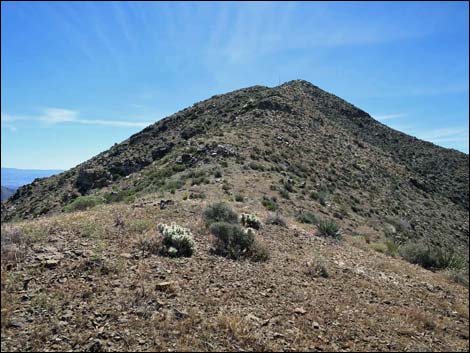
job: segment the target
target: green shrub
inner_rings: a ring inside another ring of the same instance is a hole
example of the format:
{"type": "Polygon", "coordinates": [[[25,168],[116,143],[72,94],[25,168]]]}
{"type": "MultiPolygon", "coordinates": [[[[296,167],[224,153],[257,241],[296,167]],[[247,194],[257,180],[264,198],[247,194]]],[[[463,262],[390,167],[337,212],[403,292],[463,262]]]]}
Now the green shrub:
{"type": "Polygon", "coordinates": [[[266,245],[255,240],[255,241],[250,251],[251,255],[251,260],[255,262],[263,262],[268,261],[270,257],[270,253],[266,245]]]}
{"type": "Polygon", "coordinates": [[[206,171],[202,169],[192,169],[187,172],[185,177],[188,178],[199,178],[205,176],[206,176],[206,171]]]}
{"type": "Polygon", "coordinates": [[[208,184],[211,182],[205,177],[197,177],[199,178],[192,179],[191,184],[192,186],[202,184],[208,184]]]}
{"type": "Polygon", "coordinates": [[[167,180],[163,188],[163,190],[169,190],[173,192],[176,190],[180,189],[185,185],[185,181],[182,179],[170,179],[168,180],[167,180]]]}
{"type": "Polygon", "coordinates": [[[201,192],[191,192],[189,195],[189,199],[205,199],[206,197],[205,193],[201,192]]]}
{"type": "Polygon", "coordinates": [[[175,164],[172,168],[175,173],[184,171],[186,168],[187,167],[183,164],[175,164]]]}
{"type": "Polygon", "coordinates": [[[219,169],[215,169],[217,170],[214,170],[214,177],[216,178],[220,178],[222,177],[222,173],[219,169]]]}
{"type": "Polygon", "coordinates": [[[312,192],[310,195],[311,198],[317,201],[322,205],[325,206],[327,202],[328,198],[328,193],[325,191],[319,191],[317,192],[312,192]]]}
{"type": "Polygon", "coordinates": [[[279,193],[281,196],[282,197],[285,199],[290,199],[289,192],[285,189],[281,189],[279,192],[279,193]]]}
{"type": "Polygon", "coordinates": [[[182,257],[180,256],[188,257],[193,254],[195,244],[190,230],[186,228],[181,227],[175,224],[172,224],[169,226],[165,224],[159,224],[158,228],[160,232],[163,236],[162,248],[162,252],[166,255],[173,257],[182,257]]]}
{"type": "Polygon", "coordinates": [[[265,208],[270,211],[276,211],[278,208],[278,206],[276,202],[276,199],[271,198],[271,199],[267,197],[263,197],[262,203],[265,208]]]}
{"type": "Polygon", "coordinates": [[[243,256],[246,256],[253,245],[255,240],[253,231],[249,229],[244,230],[239,225],[222,222],[212,223],[209,230],[214,237],[214,250],[216,254],[233,259],[238,259],[243,256]]]}
{"type": "Polygon", "coordinates": [[[469,286],[469,272],[468,267],[467,269],[461,270],[454,270],[454,269],[447,271],[447,277],[454,282],[463,285],[463,286],[468,288],[469,286]]]}
{"type": "Polygon", "coordinates": [[[252,161],[252,162],[249,163],[249,167],[254,170],[260,171],[264,171],[265,169],[263,165],[257,162],[252,161]]]}
{"type": "Polygon", "coordinates": [[[212,223],[223,222],[234,224],[238,223],[238,215],[233,211],[229,205],[223,202],[219,202],[208,206],[203,213],[203,218],[207,227],[211,225],[212,223]]]}
{"type": "Polygon", "coordinates": [[[64,211],[66,212],[70,212],[89,209],[104,202],[103,198],[91,195],[89,196],[82,196],[78,197],[73,201],[69,204],[64,207],[64,211]]]}
{"type": "Polygon", "coordinates": [[[318,228],[320,236],[333,238],[336,239],[340,239],[341,237],[341,230],[337,223],[333,221],[325,220],[327,221],[320,221],[318,228]]]}
{"type": "Polygon", "coordinates": [[[318,219],[317,218],[313,213],[309,212],[302,212],[297,218],[298,221],[302,223],[311,224],[316,224],[318,223],[318,219]]]}
{"type": "Polygon", "coordinates": [[[136,199],[136,196],[134,195],[130,195],[128,196],[124,199],[124,203],[129,204],[134,203],[136,199]]]}
{"type": "Polygon", "coordinates": [[[389,239],[388,239],[384,241],[386,242],[385,243],[387,250],[386,254],[390,256],[395,257],[398,253],[398,246],[393,240],[389,239]]]}
{"type": "Polygon", "coordinates": [[[429,245],[422,243],[416,243],[408,242],[398,248],[399,254],[406,260],[411,263],[420,265],[424,268],[433,270],[446,269],[454,269],[456,270],[465,268],[466,264],[465,259],[453,250],[429,245]]]}
{"type": "Polygon", "coordinates": [[[220,161],[220,166],[224,168],[228,167],[228,165],[227,161],[220,161]]]}
{"type": "Polygon", "coordinates": [[[127,228],[130,232],[137,233],[143,233],[147,230],[151,228],[152,228],[152,224],[149,220],[141,219],[137,219],[132,221],[128,224],[127,228]]]}
{"type": "Polygon", "coordinates": [[[132,192],[131,190],[123,190],[119,191],[115,191],[108,193],[104,194],[104,198],[106,203],[113,203],[120,202],[124,201],[134,194],[132,192]]]}

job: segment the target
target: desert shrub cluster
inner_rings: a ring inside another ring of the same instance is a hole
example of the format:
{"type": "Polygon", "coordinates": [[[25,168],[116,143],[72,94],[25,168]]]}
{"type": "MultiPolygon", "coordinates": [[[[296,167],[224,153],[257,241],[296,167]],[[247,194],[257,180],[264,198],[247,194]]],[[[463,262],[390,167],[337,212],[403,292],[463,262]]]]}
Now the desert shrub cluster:
{"type": "Polygon", "coordinates": [[[440,247],[436,247],[424,244],[420,242],[416,243],[408,242],[398,248],[398,252],[403,258],[411,263],[419,265],[427,269],[435,270],[446,269],[452,269],[457,270],[465,268],[466,264],[465,259],[453,250],[440,247]]]}
{"type": "Polygon", "coordinates": [[[253,261],[266,261],[269,257],[269,252],[267,248],[256,239],[254,229],[260,229],[261,223],[255,215],[249,214],[242,214],[240,219],[236,212],[231,209],[229,205],[220,202],[208,206],[203,213],[203,219],[210,232],[213,237],[213,250],[215,254],[236,260],[243,258],[247,258],[253,261]],[[248,227],[243,229],[242,225],[248,227]]]}

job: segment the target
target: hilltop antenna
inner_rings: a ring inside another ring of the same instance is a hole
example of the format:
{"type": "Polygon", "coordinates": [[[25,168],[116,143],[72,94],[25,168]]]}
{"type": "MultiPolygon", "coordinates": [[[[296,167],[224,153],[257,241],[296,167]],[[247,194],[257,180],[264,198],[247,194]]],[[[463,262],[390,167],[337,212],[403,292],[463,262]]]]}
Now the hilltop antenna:
{"type": "Polygon", "coordinates": [[[280,73],[278,76],[278,85],[280,85],[280,73]]]}

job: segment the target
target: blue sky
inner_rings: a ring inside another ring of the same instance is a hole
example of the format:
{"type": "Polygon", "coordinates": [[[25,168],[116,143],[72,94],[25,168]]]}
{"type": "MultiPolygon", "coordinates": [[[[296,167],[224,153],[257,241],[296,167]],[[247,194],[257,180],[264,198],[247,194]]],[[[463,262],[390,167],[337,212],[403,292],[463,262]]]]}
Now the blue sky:
{"type": "Polygon", "coordinates": [[[271,86],[293,79],[304,79],[353,103],[387,125],[423,139],[468,153],[469,107],[469,6],[467,2],[397,2],[268,3],[98,2],[1,2],[1,157],[2,167],[66,169],[75,166],[152,123],[185,107],[213,95],[257,84],[271,86]]]}

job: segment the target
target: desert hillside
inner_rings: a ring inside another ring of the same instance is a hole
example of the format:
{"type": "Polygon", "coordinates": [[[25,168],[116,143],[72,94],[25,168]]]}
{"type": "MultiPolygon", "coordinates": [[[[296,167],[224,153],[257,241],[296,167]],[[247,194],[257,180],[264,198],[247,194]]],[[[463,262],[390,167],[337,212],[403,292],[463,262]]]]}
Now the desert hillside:
{"type": "Polygon", "coordinates": [[[22,187],[2,205],[2,350],[144,351],[153,350],[255,351],[290,350],[469,351],[468,253],[469,223],[468,155],[425,142],[386,127],[355,106],[307,82],[298,80],[272,88],[256,86],[209,98],[152,125],[119,144],[72,169],[22,187]]]}

